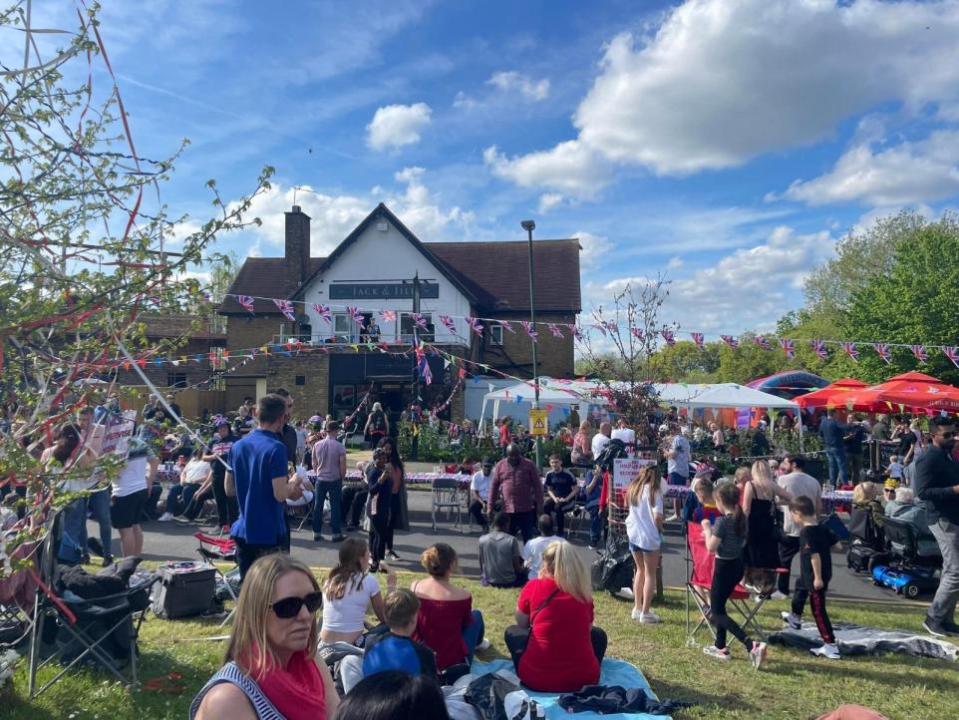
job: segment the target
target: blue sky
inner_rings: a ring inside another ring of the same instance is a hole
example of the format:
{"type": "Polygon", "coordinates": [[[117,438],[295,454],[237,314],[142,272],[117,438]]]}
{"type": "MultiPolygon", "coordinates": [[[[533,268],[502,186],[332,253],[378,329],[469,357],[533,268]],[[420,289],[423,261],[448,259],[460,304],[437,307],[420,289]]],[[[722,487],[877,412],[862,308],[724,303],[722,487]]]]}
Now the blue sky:
{"type": "MultiPolygon", "coordinates": [[[[617,287],[664,272],[674,283],[662,319],[708,333],[768,330],[783,312],[800,304],[802,277],[827,258],[846,231],[904,207],[934,215],[955,205],[959,185],[959,3],[808,0],[690,0],[686,2],[329,2],[108,2],[101,25],[141,154],[164,157],[186,136],[191,141],[163,195],[170,208],[202,221],[209,207],[204,181],[215,177],[225,199],[250,191],[263,164],[276,167],[274,189],[254,204],[264,227],[222,240],[217,249],[273,256],[282,252],[282,215],[298,185],[298,202],[313,218],[314,255],[327,253],[378,201],[385,201],[424,241],[522,238],[519,220],[534,217],[537,237],[582,237],[584,306],[608,302],[617,287]]],[[[55,24],[73,5],[65,0],[35,0],[35,12],[55,24]]]]}

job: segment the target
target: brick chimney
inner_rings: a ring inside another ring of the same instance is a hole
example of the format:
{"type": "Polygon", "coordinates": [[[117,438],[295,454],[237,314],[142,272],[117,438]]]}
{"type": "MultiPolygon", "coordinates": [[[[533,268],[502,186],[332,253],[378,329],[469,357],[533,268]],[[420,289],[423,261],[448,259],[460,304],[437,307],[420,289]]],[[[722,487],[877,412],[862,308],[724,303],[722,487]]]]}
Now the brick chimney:
{"type": "Polygon", "coordinates": [[[285,213],[285,257],[288,271],[295,280],[298,286],[306,280],[309,270],[310,248],[310,217],[301,211],[301,206],[293,205],[291,211],[285,213]]]}

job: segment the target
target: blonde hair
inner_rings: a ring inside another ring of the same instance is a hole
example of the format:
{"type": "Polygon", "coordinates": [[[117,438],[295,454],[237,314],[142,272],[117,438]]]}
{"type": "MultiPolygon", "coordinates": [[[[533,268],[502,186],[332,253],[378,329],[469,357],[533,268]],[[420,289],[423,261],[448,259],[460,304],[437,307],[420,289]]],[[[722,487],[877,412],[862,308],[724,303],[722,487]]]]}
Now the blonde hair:
{"type": "Polygon", "coordinates": [[[756,460],[751,467],[751,477],[756,480],[763,481],[774,482],[773,473],[768,461],[762,460],[756,460]]]}
{"type": "Polygon", "coordinates": [[[374,412],[378,412],[376,411],[382,412],[382,406],[380,402],[374,402],[372,408],[373,413],[374,412]]]}
{"type": "Polygon", "coordinates": [[[745,466],[738,467],[733,475],[734,480],[737,485],[748,483],[752,477],[749,467],[745,466]]]}
{"type": "Polygon", "coordinates": [[[642,494],[644,487],[649,486],[648,500],[651,508],[655,506],[656,499],[656,495],[660,488],[659,475],[657,468],[653,465],[648,465],[641,468],[639,473],[631,482],[626,491],[626,497],[629,505],[637,505],[642,494]]]}
{"type": "MultiPolygon", "coordinates": [[[[256,560],[245,575],[238,600],[233,629],[225,655],[225,662],[235,661],[245,673],[259,679],[276,668],[279,662],[269,643],[267,632],[267,615],[272,612],[273,594],[279,578],[291,572],[300,572],[309,578],[315,592],[320,592],[319,584],[307,565],[283,553],[275,553],[256,560]]],[[[318,617],[313,615],[306,651],[311,658],[315,653],[319,638],[318,617]]]]}
{"type": "Polygon", "coordinates": [[[871,481],[867,481],[856,485],[853,491],[853,502],[859,504],[867,503],[876,499],[879,491],[879,486],[871,481]]]}
{"type": "Polygon", "coordinates": [[[583,602],[592,602],[592,588],[589,570],[577,551],[571,544],[562,540],[558,540],[550,544],[543,553],[542,560],[542,567],[548,576],[553,578],[558,588],[583,602]]]}

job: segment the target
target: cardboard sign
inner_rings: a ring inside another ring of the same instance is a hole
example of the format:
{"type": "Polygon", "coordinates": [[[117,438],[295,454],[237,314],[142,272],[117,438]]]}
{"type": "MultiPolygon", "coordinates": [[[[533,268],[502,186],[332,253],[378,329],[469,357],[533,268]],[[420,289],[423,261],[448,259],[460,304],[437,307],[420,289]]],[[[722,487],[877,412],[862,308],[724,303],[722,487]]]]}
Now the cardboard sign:
{"type": "Polygon", "coordinates": [[[548,433],[548,412],[544,409],[531,409],[529,421],[530,434],[533,436],[546,436],[548,433]]]}
{"type": "Polygon", "coordinates": [[[135,427],[136,411],[129,410],[119,414],[109,413],[104,420],[102,442],[99,448],[99,454],[114,452],[125,456],[127,454],[129,441],[132,436],[135,427]]]}
{"type": "Polygon", "coordinates": [[[639,473],[642,467],[656,464],[656,460],[648,457],[633,457],[631,458],[620,458],[614,460],[613,479],[614,489],[618,491],[624,491],[630,483],[639,473]]]}

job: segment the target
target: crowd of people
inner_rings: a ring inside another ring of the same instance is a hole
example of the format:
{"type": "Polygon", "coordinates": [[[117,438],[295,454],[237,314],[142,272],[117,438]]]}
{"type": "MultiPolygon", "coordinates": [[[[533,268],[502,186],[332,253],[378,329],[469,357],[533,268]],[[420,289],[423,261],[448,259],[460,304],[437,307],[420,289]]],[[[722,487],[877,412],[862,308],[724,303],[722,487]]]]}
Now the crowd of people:
{"type": "MultiPolygon", "coordinates": [[[[112,528],[117,529],[123,556],[143,554],[142,518],[154,512],[160,522],[196,520],[211,498],[217,526],[235,540],[242,585],[235,625],[223,666],[195,700],[194,717],[261,717],[269,707],[284,717],[325,716],[351,718],[368,708],[370,690],[390,688],[414,707],[420,695],[451,686],[468,674],[476,650],[486,646],[484,617],[465,588],[455,585],[458,557],[450,545],[435,543],[421,554],[425,576],[400,589],[392,568],[394,531],[406,527],[406,471],[384,410],[374,402],[364,428],[374,450],[370,462],[360,465],[361,479],[347,482],[347,454],[338,422],[328,416],[294,424],[292,397],[281,389],[241,406],[234,418],[210,417],[211,438],[173,431],[164,418],[173,398],[147,406],[123,464],[105,489],[95,473],[78,480],[97,461],[97,429],[119,408],[116,396],[60,425],[50,441],[36,441],[29,449],[51,473],[69,473],[68,490],[84,491],[64,509],[58,556],[64,564],[83,563],[90,548],[110,562],[112,528]],[[313,501],[313,541],[322,542],[326,517],[339,562],[320,583],[304,565],[290,558],[290,513],[313,501]],[[179,467],[164,498],[157,476],[161,458],[179,467]],[[86,538],[87,515],[99,522],[100,538],[86,538]],[[368,538],[344,535],[365,521],[368,538]]],[[[634,452],[638,437],[625,422],[579,423],[569,438],[570,455],[552,454],[545,478],[504,426],[502,457],[481,459],[469,483],[469,513],[482,530],[477,547],[482,582],[495,588],[520,588],[515,618],[503,638],[522,684],[537,691],[568,692],[597,681],[607,642],[605,633],[593,625],[592,585],[584,558],[565,537],[568,514],[588,513],[590,545],[597,548],[610,532],[622,532],[634,561],[632,619],[642,626],[662,622],[654,606],[665,524],[676,521],[701,528],[701,542],[714,559],[708,618],[715,628],[715,642],[703,651],[718,662],[732,658],[726,636],[735,637],[756,669],[766,661],[768,648],[726,613],[729,596],[740,583],[758,596],[792,599],[783,624],[799,628],[807,603],[824,643],[812,652],[830,660],[841,657],[826,606],[836,537],[823,519],[822,483],[805,472],[806,458],[789,452],[779,459],[758,459],[725,477],[709,463],[710,453],[695,453],[704,441],[719,452],[729,439],[713,422],[700,429],[700,438],[677,418],[665,421],[652,460],[623,488],[613,487],[610,451],[634,452]],[[688,487],[684,497],[667,510],[667,487],[688,487]],[[794,557],[799,556],[799,577],[790,577],[794,557]]],[[[959,467],[955,459],[955,424],[950,418],[932,417],[925,432],[914,422],[899,421],[892,431],[882,416],[867,428],[863,419],[844,424],[830,411],[818,424],[831,479],[854,487],[853,509],[869,513],[879,527],[886,517],[913,523],[922,542],[937,545],[943,557],[942,579],[923,626],[934,635],[956,635],[955,608],[959,592],[959,467]],[[898,442],[880,481],[858,480],[859,467],[846,451],[866,433],[878,442],[898,442]]]]}

